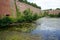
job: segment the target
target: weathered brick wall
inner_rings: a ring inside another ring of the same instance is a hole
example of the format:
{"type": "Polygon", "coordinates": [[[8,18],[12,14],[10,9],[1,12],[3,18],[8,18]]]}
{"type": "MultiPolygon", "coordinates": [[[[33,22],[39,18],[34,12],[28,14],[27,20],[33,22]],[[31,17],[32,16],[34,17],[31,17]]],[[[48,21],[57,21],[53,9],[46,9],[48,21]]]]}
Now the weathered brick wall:
{"type": "MultiPolygon", "coordinates": [[[[16,17],[16,10],[14,2],[14,0],[0,0],[0,17],[2,17],[8,15],[12,17],[16,17]]],[[[20,11],[21,12],[22,12],[27,9],[30,8],[30,10],[34,13],[39,13],[37,14],[41,13],[41,9],[36,8],[32,6],[25,3],[20,2],[17,0],[16,1],[16,3],[20,11]]]]}
{"type": "Polygon", "coordinates": [[[0,0],[0,17],[6,16],[7,15],[11,16],[14,15],[11,13],[14,13],[15,16],[15,14],[16,10],[15,12],[14,0],[0,0]],[[2,15],[3,15],[4,16],[2,16],[2,15]]]}
{"type": "Polygon", "coordinates": [[[60,12],[60,10],[51,10],[50,9],[49,14],[59,14],[60,12]]]}
{"type": "Polygon", "coordinates": [[[41,11],[42,13],[47,12],[49,14],[56,14],[56,15],[60,13],[60,10],[43,10],[41,11]]]}
{"type": "Polygon", "coordinates": [[[18,7],[21,12],[25,11],[23,10],[29,9],[34,13],[40,14],[41,13],[41,9],[37,8],[34,7],[28,4],[17,1],[18,2],[16,2],[18,7]]]}

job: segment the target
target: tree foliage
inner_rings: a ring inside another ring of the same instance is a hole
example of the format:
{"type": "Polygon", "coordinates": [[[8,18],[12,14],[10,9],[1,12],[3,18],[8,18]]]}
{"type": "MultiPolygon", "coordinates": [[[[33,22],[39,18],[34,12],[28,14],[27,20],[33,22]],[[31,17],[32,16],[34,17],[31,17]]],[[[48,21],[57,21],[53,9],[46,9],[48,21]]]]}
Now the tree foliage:
{"type": "Polygon", "coordinates": [[[36,5],[35,3],[31,3],[26,0],[20,0],[18,1],[23,2],[32,6],[37,8],[41,9],[41,7],[36,5]]]}
{"type": "Polygon", "coordinates": [[[56,10],[60,10],[60,8],[56,8],[56,10]]]}

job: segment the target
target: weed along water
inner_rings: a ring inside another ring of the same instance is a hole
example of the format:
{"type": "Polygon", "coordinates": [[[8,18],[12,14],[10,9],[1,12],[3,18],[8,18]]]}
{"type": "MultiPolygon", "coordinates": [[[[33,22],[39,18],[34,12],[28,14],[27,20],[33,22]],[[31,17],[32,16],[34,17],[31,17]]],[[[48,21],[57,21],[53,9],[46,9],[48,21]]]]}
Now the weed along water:
{"type": "MultiPolygon", "coordinates": [[[[15,28],[16,27],[11,28],[8,30],[0,31],[0,40],[60,40],[60,18],[49,18],[43,17],[45,18],[41,18],[36,21],[34,25],[34,27],[29,26],[31,25],[31,24],[24,28],[25,27],[17,28],[19,27],[15,28]],[[30,29],[28,28],[31,27],[30,29]],[[35,28],[35,26],[36,26],[36,27],[35,28]],[[19,30],[20,30],[20,31],[19,32],[19,30]],[[21,33],[21,31],[22,31],[22,32],[21,33]]],[[[26,23],[25,26],[27,25],[26,23]]]]}

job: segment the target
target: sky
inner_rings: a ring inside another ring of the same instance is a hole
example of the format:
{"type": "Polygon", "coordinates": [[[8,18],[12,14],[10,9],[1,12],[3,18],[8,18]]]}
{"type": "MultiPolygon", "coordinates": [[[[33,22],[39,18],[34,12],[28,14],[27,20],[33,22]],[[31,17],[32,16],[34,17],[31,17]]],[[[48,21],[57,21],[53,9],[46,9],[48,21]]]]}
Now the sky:
{"type": "Polygon", "coordinates": [[[60,0],[29,0],[27,1],[35,3],[36,3],[39,7],[40,5],[42,10],[47,9],[53,9],[60,8],[60,0]]]}

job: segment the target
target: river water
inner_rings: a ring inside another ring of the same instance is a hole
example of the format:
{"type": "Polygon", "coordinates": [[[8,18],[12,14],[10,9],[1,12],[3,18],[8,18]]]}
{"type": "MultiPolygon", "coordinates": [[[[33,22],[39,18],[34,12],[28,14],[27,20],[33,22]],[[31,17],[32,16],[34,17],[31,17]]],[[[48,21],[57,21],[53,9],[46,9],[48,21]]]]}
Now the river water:
{"type": "Polygon", "coordinates": [[[49,18],[43,17],[45,18],[41,18],[36,21],[36,27],[37,28],[33,29],[34,30],[28,33],[23,33],[25,32],[22,33],[18,31],[4,31],[0,32],[0,40],[60,40],[60,18],[49,18]]]}
{"type": "Polygon", "coordinates": [[[37,28],[31,32],[33,33],[31,34],[35,34],[36,35],[37,34],[42,36],[43,40],[60,40],[60,18],[49,18],[43,17],[45,18],[38,19],[36,22],[37,28]]]}

